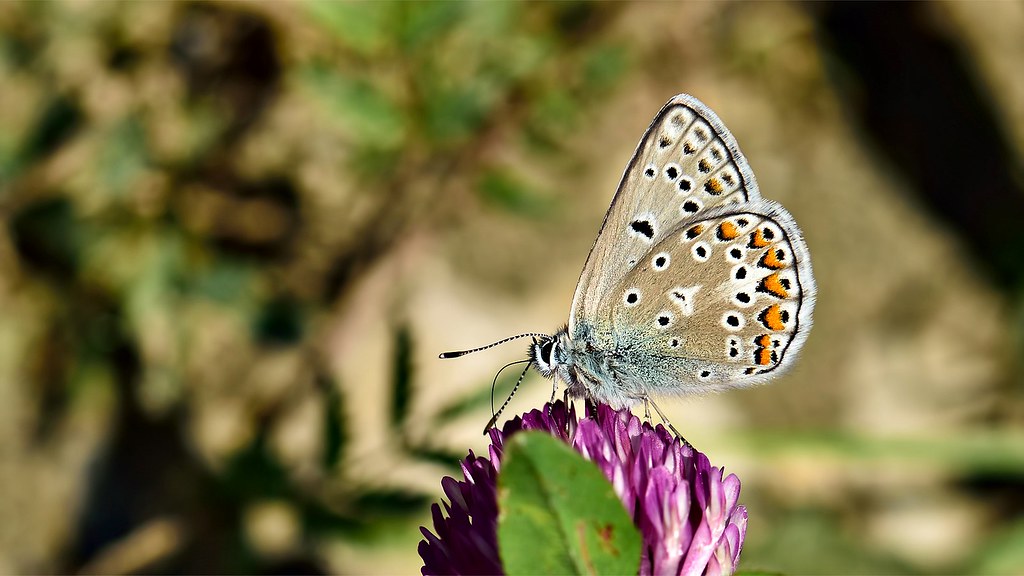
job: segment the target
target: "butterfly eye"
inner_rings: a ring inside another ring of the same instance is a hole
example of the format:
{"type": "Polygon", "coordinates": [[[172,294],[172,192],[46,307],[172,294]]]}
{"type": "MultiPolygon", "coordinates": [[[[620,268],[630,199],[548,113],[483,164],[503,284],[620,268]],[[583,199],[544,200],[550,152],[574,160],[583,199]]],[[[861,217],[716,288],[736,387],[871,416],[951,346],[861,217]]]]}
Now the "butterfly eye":
{"type": "Polygon", "coordinates": [[[550,340],[541,347],[540,353],[540,357],[544,364],[551,366],[552,355],[555,344],[555,339],[550,340]]]}

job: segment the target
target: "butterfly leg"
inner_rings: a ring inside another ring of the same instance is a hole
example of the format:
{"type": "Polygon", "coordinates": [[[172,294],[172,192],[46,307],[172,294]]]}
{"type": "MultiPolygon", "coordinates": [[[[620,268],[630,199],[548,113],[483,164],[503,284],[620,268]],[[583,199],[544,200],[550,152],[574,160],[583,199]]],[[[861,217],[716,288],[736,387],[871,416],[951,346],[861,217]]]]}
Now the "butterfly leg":
{"type": "Polygon", "coordinates": [[[645,405],[645,409],[648,404],[653,407],[663,422],[674,435],[677,438],[681,440],[684,444],[690,445],[690,443],[678,432],[653,400],[646,396],[643,397],[645,405]]]}

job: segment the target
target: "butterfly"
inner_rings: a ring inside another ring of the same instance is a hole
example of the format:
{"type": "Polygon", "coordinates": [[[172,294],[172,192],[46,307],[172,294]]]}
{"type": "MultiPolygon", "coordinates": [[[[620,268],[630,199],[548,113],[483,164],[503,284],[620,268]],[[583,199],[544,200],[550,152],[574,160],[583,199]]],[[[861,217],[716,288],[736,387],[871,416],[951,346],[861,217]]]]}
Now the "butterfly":
{"type": "MultiPolygon", "coordinates": [[[[779,204],[761,197],[753,172],[731,133],[714,112],[693,96],[682,94],[673,97],[654,118],[628,163],[580,277],[567,324],[553,334],[523,333],[477,349],[441,354],[441,358],[457,357],[522,337],[533,337],[526,362],[542,375],[565,384],[567,394],[620,408],[651,401],[651,396],[698,394],[761,384],[791,367],[811,328],[816,289],[808,249],[794,218],[779,204]]],[[[500,408],[487,427],[496,421],[500,408]]]]}

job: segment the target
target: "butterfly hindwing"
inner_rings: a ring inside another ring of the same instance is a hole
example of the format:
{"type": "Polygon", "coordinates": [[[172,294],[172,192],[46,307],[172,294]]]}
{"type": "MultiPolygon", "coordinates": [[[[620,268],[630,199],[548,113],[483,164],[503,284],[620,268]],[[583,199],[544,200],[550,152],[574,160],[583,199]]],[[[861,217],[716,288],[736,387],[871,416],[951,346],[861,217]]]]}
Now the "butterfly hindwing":
{"type": "Polygon", "coordinates": [[[655,118],[643,137],[626,169],[580,278],[569,319],[570,334],[582,318],[598,320],[608,291],[638,264],[645,255],[682,221],[694,218],[717,206],[759,199],[756,181],[734,138],[714,112],[690,95],[678,95],[668,102],[655,118]]]}
{"type": "Polygon", "coordinates": [[[620,348],[628,351],[629,363],[656,393],[677,393],[746,385],[766,379],[790,365],[809,331],[816,292],[807,249],[793,218],[777,203],[761,199],[748,203],[717,207],[672,228],[616,286],[612,295],[610,329],[620,340],[620,348]]]}

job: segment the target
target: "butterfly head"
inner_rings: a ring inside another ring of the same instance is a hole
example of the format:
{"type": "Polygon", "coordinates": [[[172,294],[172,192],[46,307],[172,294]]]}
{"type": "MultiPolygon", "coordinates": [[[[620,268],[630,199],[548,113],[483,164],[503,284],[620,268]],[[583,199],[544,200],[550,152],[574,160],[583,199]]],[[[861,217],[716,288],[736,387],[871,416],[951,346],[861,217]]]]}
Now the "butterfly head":
{"type": "Polygon", "coordinates": [[[551,336],[546,335],[534,338],[528,353],[530,361],[544,377],[552,377],[564,374],[569,363],[569,341],[566,328],[562,328],[551,336]]]}

